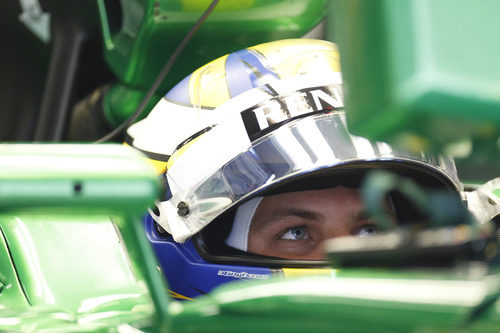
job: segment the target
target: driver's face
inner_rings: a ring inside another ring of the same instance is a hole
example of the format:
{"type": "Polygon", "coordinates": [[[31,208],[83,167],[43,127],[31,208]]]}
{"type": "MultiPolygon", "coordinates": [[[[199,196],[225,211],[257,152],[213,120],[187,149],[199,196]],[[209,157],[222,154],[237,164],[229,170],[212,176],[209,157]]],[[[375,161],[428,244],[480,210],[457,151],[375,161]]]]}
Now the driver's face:
{"type": "Polygon", "coordinates": [[[324,240],[336,237],[357,235],[361,237],[377,232],[377,228],[372,220],[367,215],[363,207],[359,190],[339,186],[334,188],[319,190],[313,190],[280,194],[266,197],[262,200],[253,217],[248,236],[248,251],[253,253],[290,259],[301,259],[316,260],[325,259],[321,244],[324,240]]]}

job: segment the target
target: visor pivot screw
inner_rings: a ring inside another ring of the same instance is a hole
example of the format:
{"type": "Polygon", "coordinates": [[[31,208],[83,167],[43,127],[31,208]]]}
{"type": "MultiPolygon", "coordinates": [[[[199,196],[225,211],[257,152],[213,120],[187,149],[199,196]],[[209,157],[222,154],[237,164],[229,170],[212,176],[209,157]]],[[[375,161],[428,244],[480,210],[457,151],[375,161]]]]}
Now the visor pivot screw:
{"type": "Polygon", "coordinates": [[[180,201],[177,206],[177,214],[180,216],[187,216],[189,213],[189,207],[187,203],[183,201],[180,201]]]}

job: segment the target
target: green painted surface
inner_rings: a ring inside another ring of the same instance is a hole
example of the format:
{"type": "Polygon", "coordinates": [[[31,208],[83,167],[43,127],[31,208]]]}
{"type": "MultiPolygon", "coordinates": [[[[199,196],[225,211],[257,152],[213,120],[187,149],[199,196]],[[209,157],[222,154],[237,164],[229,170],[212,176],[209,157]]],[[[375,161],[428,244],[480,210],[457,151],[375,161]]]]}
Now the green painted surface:
{"type": "Polygon", "coordinates": [[[12,308],[23,309],[27,308],[28,304],[26,298],[18,280],[15,269],[3,233],[0,228],[0,268],[1,266],[0,275],[0,311],[12,308]]]}
{"type": "MultiPolygon", "coordinates": [[[[11,248],[16,250],[12,252],[13,261],[27,298],[31,305],[65,304],[69,310],[92,309],[93,306],[82,304],[82,299],[89,299],[88,304],[94,298],[106,299],[110,295],[122,296],[126,298],[138,297],[147,292],[146,288],[135,284],[135,277],[120,242],[119,236],[108,217],[68,215],[52,216],[46,213],[32,214],[25,217],[19,213],[12,217],[1,221],[2,228],[11,248]]],[[[95,306],[100,304],[96,299],[95,306]]]]}
{"type": "MultiPolygon", "coordinates": [[[[160,193],[160,183],[153,169],[136,152],[119,145],[0,145],[0,331],[73,332],[147,331],[156,332],[250,332],[260,331],[285,332],[497,332],[500,326],[500,291],[498,267],[490,271],[457,267],[447,270],[338,269],[334,277],[308,277],[228,284],[192,302],[177,302],[168,297],[164,280],[157,270],[157,261],[144,234],[141,218],[160,193]]],[[[334,0],[331,13],[341,49],[345,80],[349,88],[348,106],[353,127],[367,135],[395,138],[402,134],[414,134],[419,145],[438,146],[465,133],[476,135],[477,140],[488,143],[499,131],[490,126],[498,123],[498,88],[499,67],[495,66],[500,43],[496,43],[498,2],[486,0],[478,7],[474,1],[460,0],[429,1],[425,0],[334,0]],[[446,125],[454,118],[457,128],[446,125]],[[370,125],[364,129],[360,120],[370,125]]],[[[121,1],[123,25],[111,22],[105,11],[104,1],[100,1],[106,58],[119,80],[108,95],[109,117],[118,122],[132,111],[174,48],[208,3],[204,1],[134,1],[121,1]]],[[[267,40],[300,36],[324,18],[326,1],[224,1],[185,51],[183,59],[160,89],[166,89],[199,66],[223,54],[267,40]]],[[[494,165],[497,150],[485,148],[486,161],[494,165]]]]}
{"type": "MultiPolygon", "coordinates": [[[[120,6],[106,6],[106,1],[98,0],[103,36],[105,59],[119,81],[119,87],[109,92],[110,96],[106,98],[106,117],[115,127],[129,116],[139,104],[144,93],[153,83],[167,61],[187,33],[209,5],[211,1],[157,0],[138,0],[120,1],[120,6]],[[128,88],[128,96],[123,95],[128,88]]],[[[183,51],[180,57],[156,92],[161,96],[186,76],[203,65],[225,54],[261,43],[280,39],[301,37],[319,24],[327,14],[326,8],[328,0],[309,0],[293,1],[271,0],[229,1],[225,0],[220,2],[183,51]]],[[[145,115],[151,108],[154,103],[146,108],[145,115]]]]}
{"type": "Polygon", "coordinates": [[[85,207],[91,207],[95,210],[120,210],[121,214],[142,211],[150,205],[152,199],[157,193],[159,185],[151,181],[151,175],[154,171],[151,166],[141,161],[137,152],[129,148],[113,145],[95,145],[69,144],[55,145],[5,144],[0,147],[0,153],[3,157],[0,161],[0,194],[1,198],[0,207],[6,208],[21,207],[32,209],[49,206],[70,212],[69,207],[77,207],[80,211],[85,207]]]}
{"type": "MultiPolygon", "coordinates": [[[[130,87],[149,87],[170,55],[190,28],[208,6],[211,1],[185,1],[181,0],[167,1],[142,1],[134,0],[121,2],[121,26],[116,25],[112,13],[106,13],[106,6],[104,0],[98,0],[103,31],[106,58],[117,76],[130,87]]],[[[326,13],[324,12],[326,1],[322,0],[290,1],[270,0],[255,0],[251,1],[221,1],[212,14],[192,39],[189,46],[183,52],[184,61],[178,63],[168,82],[164,87],[171,86],[200,66],[220,56],[242,48],[266,41],[285,38],[302,36],[320,22],[326,13]]]]}
{"type": "MultiPolygon", "coordinates": [[[[334,0],[331,7],[329,38],[339,43],[343,74],[348,87],[346,99],[347,117],[352,132],[412,148],[442,149],[448,143],[462,139],[470,139],[475,143],[490,146],[490,152],[499,151],[498,143],[500,122],[500,69],[497,56],[500,52],[499,34],[500,22],[496,14],[500,11],[500,2],[493,0],[476,1],[470,0],[334,0]]],[[[490,162],[499,159],[490,154],[487,158],[490,162]]],[[[488,151],[483,146],[477,150],[488,151]]]]}
{"type": "Polygon", "coordinates": [[[230,331],[230,327],[238,326],[238,331],[247,332],[254,331],[257,325],[271,331],[288,332],[313,331],[330,332],[336,330],[343,332],[363,332],[369,330],[375,332],[462,332],[475,331],[494,332],[497,328],[493,323],[498,321],[498,312],[492,313],[490,318],[481,326],[481,330],[471,330],[472,324],[469,320],[470,315],[489,297],[497,297],[500,290],[499,275],[475,279],[450,281],[446,279],[382,278],[372,278],[368,275],[363,277],[353,278],[342,277],[336,278],[315,277],[299,278],[287,280],[275,279],[262,283],[243,282],[219,288],[208,296],[191,303],[172,304],[173,313],[179,313],[173,317],[173,327],[184,332],[194,332],[202,330],[206,332],[230,331]]]}
{"type": "MultiPolygon", "coordinates": [[[[141,273],[130,260],[115,228],[107,216],[60,214],[53,215],[46,213],[40,214],[10,213],[10,217],[1,216],[0,224],[8,242],[16,272],[29,307],[18,308],[23,302],[9,305],[7,314],[0,312],[0,322],[15,311],[28,317],[46,315],[53,320],[38,320],[30,325],[49,329],[58,325],[80,325],[83,329],[88,325],[93,328],[124,323],[139,325],[150,325],[154,310],[150,294],[141,273]]],[[[23,318],[19,327],[28,324],[23,318]]]]}
{"type": "MultiPolygon", "coordinates": [[[[122,84],[113,84],[107,92],[103,100],[103,108],[106,119],[115,126],[118,126],[125,119],[132,114],[133,114],[136,109],[146,94],[146,89],[134,89],[122,84]]],[[[148,113],[156,104],[160,99],[162,97],[155,93],[150,100],[141,116],[137,119],[139,120],[145,117],[148,113]]]]}
{"type": "Polygon", "coordinates": [[[156,268],[157,262],[144,233],[141,216],[158,195],[159,181],[154,171],[140,154],[123,145],[0,145],[0,155],[10,157],[0,160],[0,262],[2,269],[0,276],[0,331],[75,332],[141,331],[148,332],[233,332],[236,326],[242,332],[268,331],[279,332],[327,331],[364,332],[369,327],[372,332],[402,331],[407,332],[496,332],[500,318],[497,304],[500,293],[500,274],[477,267],[458,267],[448,270],[338,269],[334,275],[287,278],[275,277],[268,281],[229,283],[193,301],[178,302],[169,298],[164,280],[156,268]],[[77,178],[81,187],[76,196],[73,186],[77,178]],[[99,181],[104,191],[97,191],[99,181]],[[96,190],[83,191],[87,186],[96,190]]]}
{"type": "Polygon", "coordinates": [[[0,331],[55,331],[66,332],[107,331],[122,325],[147,329],[161,326],[159,316],[167,301],[166,295],[151,291],[165,289],[162,278],[156,270],[151,249],[144,248],[145,235],[133,225],[142,226],[142,216],[158,195],[160,185],[154,169],[136,151],[121,145],[48,144],[44,145],[10,144],[0,146],[0,262],[2,269],[0,276],[0,331]]]}

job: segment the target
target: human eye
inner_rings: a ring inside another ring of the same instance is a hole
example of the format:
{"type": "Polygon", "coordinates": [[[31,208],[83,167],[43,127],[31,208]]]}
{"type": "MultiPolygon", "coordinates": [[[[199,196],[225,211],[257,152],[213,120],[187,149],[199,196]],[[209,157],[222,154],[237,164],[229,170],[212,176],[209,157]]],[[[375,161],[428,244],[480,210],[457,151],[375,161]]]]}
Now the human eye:
{"type": "Polygon", "coordinates": [[[355,235],[356,236],[362,238],[370,237],[373,236],[379,232],[379,228],[373,224],[369,224],[362,226],[355,235]]]}
{"type": "Polygon", "coordinates": [[[298,226],[300,227],[295,227],[288,229],[281,235],[280,239],[283,240],[298,240],[309,239],[309,236],[307,232],[305,227],[302,227],[298,226]]]}

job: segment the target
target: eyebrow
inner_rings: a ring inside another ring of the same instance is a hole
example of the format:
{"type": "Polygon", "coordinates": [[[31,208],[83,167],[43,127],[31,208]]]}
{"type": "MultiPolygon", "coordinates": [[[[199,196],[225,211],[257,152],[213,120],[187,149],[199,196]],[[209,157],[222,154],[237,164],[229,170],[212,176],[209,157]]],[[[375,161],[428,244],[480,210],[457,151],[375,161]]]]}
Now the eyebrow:
{"type": "Polygon", "coordinates": [[[358,212],[354,215],[353,221],[361,221],[374,218],[371,216],[367,210],[362,210],[358,212]]]}
{"type": "MultiPolygon", "coordinates": [[[[306,209],[294,208],[286,208],[275,213],[265,220],[271,220],[287,216],[295,216],[306,219],[311,220],[319,220],[322,215],[306,209]]],[[[367,210],[362,210],[355,213],[353,217],[353,221],[362,221],[367,219],[371,219],[372,217],[367,210]]]]}
{"type": "Polygon", "coordinates": [[[263,219],[255,221],[257,227],[264,226],[268,226],[273,224],[279,221],[279,219],[285,217],[290,216],[294,216],[302,218],[313,221],[319,220],[322,215],[305,209],[295,208],[286,208],[281,210],[280,210],[263,219]]]}
{"type": "MultiPolygon", "coordinates": [[[[265,218],[260,220],[254,221],[257,227],[267,227],[279,222],[279,219],[285,217],[290,216],[294,216],[308,220],[313,221],[318,221],[323,215],[306,209],[297,208],[291,207],[293,208],[287,208],[280,210],[265,218]]],[[[367,210],[362,210],[354,214],[352,221],[355,223],[370,219],[372,218],[367,210]]]]}

